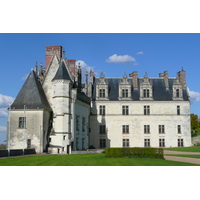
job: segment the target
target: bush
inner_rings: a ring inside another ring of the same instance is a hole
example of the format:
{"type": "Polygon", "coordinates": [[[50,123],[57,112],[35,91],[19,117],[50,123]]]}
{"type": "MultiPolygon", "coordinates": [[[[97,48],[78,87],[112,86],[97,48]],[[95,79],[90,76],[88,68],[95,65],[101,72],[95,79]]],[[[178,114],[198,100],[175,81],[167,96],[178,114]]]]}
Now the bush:
{"type": "Polygon", "coordinates": [[[163,150],[163,148],[155,148],[145,147],[143,148],[135,147],[133,148],[106,148],[105,151],[105,157],[116,157],[120,158],[123,157],[134,158],[132,157],[139,158],[155,158],[164,159],[163,150]]]}

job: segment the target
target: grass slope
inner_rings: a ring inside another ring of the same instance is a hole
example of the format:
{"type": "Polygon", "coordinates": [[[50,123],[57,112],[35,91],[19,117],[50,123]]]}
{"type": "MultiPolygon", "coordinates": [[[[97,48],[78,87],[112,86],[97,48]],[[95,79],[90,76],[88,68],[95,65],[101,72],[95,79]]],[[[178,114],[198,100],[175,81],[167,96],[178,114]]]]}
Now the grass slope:
{"type": "Polygon", "coordinates": [[[191,147],[179,147],[169,148],[165,148],[165,150],[179,151],[192,152],[200,152],[200,146],[193,146],[191,147]]]}
{"type": "Polygon", "coordinates": [[[180,162],[170,161],[162,159],[137,158],[105,158],[105,154],[101,154],[95,153],[93,154],[86,154],[64,155],[44,155],[40,156],[20,157],[16,157],[0,159],[0,166],[195,166],[195,164],[192,164],[180,162]]]}

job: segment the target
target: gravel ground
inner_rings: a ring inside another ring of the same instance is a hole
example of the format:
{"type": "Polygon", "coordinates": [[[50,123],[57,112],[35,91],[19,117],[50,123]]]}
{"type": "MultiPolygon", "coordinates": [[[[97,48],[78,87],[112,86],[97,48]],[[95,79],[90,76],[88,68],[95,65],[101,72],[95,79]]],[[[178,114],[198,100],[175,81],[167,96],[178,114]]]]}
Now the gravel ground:
{"type": "MultiPolygon", "coordinates": [[[[184,162],[196,164],[199,164],[200,166],[200,159],[196,158],[185,157],[171,156],[166,156],[164,155],[164,158],[167,160],[175,161],[184,162]]],[[[188,152],[176,151],[164,150],[164,154],[172,154],[178,155],[178,154],[182,155],[180,154],[185,155],[200,155],[200,152],[188,152]]]]}

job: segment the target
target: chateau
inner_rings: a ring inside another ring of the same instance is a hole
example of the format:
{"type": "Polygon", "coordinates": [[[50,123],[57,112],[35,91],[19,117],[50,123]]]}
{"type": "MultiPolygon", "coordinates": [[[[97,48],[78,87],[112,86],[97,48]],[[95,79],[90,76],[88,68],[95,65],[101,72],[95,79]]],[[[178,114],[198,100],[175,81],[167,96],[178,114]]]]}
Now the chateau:
{"type": "Polygon", "coordinates": [[[68,60],[64,57],[62,46],[48,46],[46,49],[46,66],[37,66],[29,75],[13,103],[9,108],[7,140],[7,145],[9,149],[14,149],[35,148],[37,153],[47,152],[53,154],[69,154],[73,151],[91,148],[120,147],[170,147],[191,146],[190,113],[190,103],[186,85],[186,72],[183,70],[177,73],[177,77],[173,78],[168,78],[168,72],[160,73],[158,78],[150,78],[146,73],[143,78],[139,78],[136,71],[118,78],[108,78],[102,73],[98,79],[92,70],[86,74],[86,81],[82,84],[82,79],[81,66],[76,66],[76,60],[68,60]]]}

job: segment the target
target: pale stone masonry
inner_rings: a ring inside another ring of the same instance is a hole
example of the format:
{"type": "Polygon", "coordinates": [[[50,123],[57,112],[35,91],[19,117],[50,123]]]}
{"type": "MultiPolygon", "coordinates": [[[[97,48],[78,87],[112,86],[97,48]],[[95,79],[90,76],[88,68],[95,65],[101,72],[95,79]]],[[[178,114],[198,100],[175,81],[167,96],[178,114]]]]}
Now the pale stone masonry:
{"type": "Polygon", "coordinates": [[[138,78],[138,72],[132,72],[128,77],[125,73],[122,77],[114,78],[107,78],[103,73],[97,79],[93,71],[87,72],[85,83],[82,83],[81,67],[76,65],[76,60],[67,60],[64,55],[62,46],[48,46],[46,49],[46,67],[36,65],[35,69],[31,72],[15,100],[9,109],[7,144],[8,149],[14,149],[35,148],[37,153],[47,152],[53,154],[70,154],[72,151],[83,150],[93,147],[97,148],[114,147],[166,147],[191,146],[190,115],[190,103],[186,85],[186,73],[183,69],[178,73],[176,78],[168,78],[168,71],[159,74],[159,78],[149,78],[146,72],[143,78],[138,78]]]}

